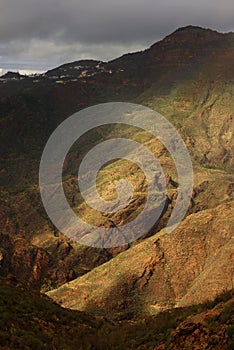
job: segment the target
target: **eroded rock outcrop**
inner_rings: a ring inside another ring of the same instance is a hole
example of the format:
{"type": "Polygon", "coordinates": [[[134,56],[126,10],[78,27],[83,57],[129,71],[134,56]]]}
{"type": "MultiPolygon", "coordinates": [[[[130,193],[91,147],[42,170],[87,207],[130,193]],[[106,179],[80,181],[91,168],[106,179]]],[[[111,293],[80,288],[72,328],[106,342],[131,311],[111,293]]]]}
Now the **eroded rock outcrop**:
{"type": "Polygon", "coordinates": [[[222,292],[233,288],[233,229],[234,221],[233,214],[234,202],[229,202],[212,209],[202,211],[187,217],[174,232],[167,234],[165,230],[122,253],[110,261],[83,276],[47,294],[51,297],[66,307],[105,315],[108,311],[110,316],[118,318],[136,316],[140,314],[153,314],[172,307],[200,303],[213,299],[222,292]]]}

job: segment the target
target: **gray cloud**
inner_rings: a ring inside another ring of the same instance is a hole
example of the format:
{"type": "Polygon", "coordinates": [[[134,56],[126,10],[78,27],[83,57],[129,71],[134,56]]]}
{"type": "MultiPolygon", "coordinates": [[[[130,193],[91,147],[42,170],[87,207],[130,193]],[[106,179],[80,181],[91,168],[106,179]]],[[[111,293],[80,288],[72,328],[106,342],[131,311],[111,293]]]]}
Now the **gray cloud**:
{"type": "Polygon", "coordinates": [[[18,64],[29,64],[28,68],[47,68],[63,62],[81,58],[90,57],[107,60],[129,51],[134,51],[146,47],[181,26],[192,24],[211,28],[221,31],[230,31],[234,29],[233,16],[234,5],[232,0],[199,0],[192,2],[185,0],[120,0],[116,1],[104,0],[39,0],[1,0],[0,7],[0,67],[6,66],[9,61],[19,62],[18,64]]]}

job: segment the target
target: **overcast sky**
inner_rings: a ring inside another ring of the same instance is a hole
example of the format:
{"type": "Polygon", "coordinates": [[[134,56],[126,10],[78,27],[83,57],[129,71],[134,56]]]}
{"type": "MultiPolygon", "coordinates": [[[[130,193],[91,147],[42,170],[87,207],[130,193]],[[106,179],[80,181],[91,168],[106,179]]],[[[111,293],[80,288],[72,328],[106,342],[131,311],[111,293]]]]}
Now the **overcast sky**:
{"type": "Polygon", "coordinates": [[[128,52],[144,49],[172,32],[179,27],[191,24],[211,28],[223,32],[234,31],[234,0],[198,0],[194,1],[184,0],[71,0],[0,0],[0,76],[5,70],[36,71],[43,71],[66,62],[87,58],[91,58],[103,60],[109,60],[128,52]]]}

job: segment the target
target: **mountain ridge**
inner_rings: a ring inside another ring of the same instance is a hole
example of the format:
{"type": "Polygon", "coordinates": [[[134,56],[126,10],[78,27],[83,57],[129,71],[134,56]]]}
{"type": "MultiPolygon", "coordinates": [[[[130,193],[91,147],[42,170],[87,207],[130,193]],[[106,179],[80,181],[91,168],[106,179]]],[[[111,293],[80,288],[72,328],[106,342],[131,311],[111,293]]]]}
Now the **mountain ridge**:
{"type": "MultiPolygon", "coordinates": [[[[43,76],[50,72],[66,66],[77,64],[84,65],[90,63],[91,65],[100,63],[103,64],[108,64],[117,60],[121,59],[122,57],[135,55],[140,54],[146,52],[152,48],[156,45],[156,46],[165,42],[168,42],[179,34],[179,37],[181,37],[181,33],[184,34],[189,34],[193,33],[198,34],[197,38],[201,38],[202,34],[208,37],[209,40],[213,40],[210,38],[222,38],[225,36],[233,36],[234,32],[220,32],[216,30],[202,27],[194,25],[188,25],[179,28],[170,34],[165,36],[164,38],[150,45],[150,47],[139,51],[124,54],[116,58],[112,59],[108,61],[104,61],[96,59],[82,59],[64,63],[56,67],[50,69],[44,73],[36,74],[32,74],[35,76],[43,76]]],[[[7,77],[12,74],[13,74],[15,78],[26,77],[30,77],[30,75],[22,75],[17,72],[8,71],[8,72],[1,76],[0,78],[7,77]]]]}

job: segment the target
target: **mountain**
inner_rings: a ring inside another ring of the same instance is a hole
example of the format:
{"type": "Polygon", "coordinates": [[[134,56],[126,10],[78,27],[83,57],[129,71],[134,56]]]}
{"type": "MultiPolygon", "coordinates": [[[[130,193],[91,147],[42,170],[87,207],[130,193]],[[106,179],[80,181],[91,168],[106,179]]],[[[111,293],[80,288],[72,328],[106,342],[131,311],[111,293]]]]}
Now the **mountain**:
{"type": "Polygon", "coordinates": [[[17,81],[10,79],[6,79],[0,83],[0,92],[3,114],[1,118],[2,136],[6,140],[3,144],[7,150],[17,154],[27,152],[31,154],[36,151],[38,157],[49,135],[59,123],[74,112],[87,106],[103,102],[116,101],[138,102],[157,110],[174,122],[179,129],[185,134],[187,141],[194,156],[200,163],[223,167],[230,170],[233,166],[232,136],[228,132],[233,125],[232,111],[233,83],[234,34],[221,34],[214,31],[202,29],[198,27],[184,27],[142,52],[125,55],[108,63],[93,61],[79,61],[64,65],[41,75],[17,81]],[[21,115],[24,115],[24,122],[21,124],[21,115]],[[215,118],[219,113],[223,118],[215,118]]]}
{"type": "MultiPolygon", "coordinates": [[[[158,326],[158,317],[169,319],[175,311],[177,317],[192,305],[212,300],[224,291],[233,289],[233,187],[234,150],[233,128],[234,33],[223,34],[199,27],[187,26],[176,31],[144,51],[125,55],[109,62],[85,60],[68,63],[44,73],[28,77],[9,73],[0,78],[0,139],[1,145],[0,166],[0,275],[31,290],[45,292],[64,306],[91,313],[102,317],[109,313],[115,332],[119,325],[130,327],[126,334],[141,334],[138,345],[143,349],[143,336],[138,327],[131,329],[132,322],[149,322],[150,327],[146,344],[158,326]],[[165,208],[159,219],[147,234],[136,242],[118,248],[102,249],[83,246],[70,240],[55,228],[49,219],[41,202],[38,184],[38,172],[42,152],[48,138],[54,129],[71,114],[88,106],[111,101],[130,102],[141,104],[159,112],[175,126],[185,142],[191,155],[194,171],[194,186],[191,203],[186,218],[174,232],[166,234],[164,228],[173,209],[178,191],[177,174],[173,160],[163,145],[141,129],[116,125],[98,128],[81,137],[71,149],[64,164],[63,179],[66,197],[73,210],[89,222],[108,227],[118,226],[131,220],[143,209],[147,192],[146,180],[140,169],[135,165],[123,160],[117,160],[102,168],[98,175],[97,184],[101,194],[106,200],[115,198],[115,187],[120,178],[130,179],[134,188],[134,197],[128,206],[121,211],[110,215],[97,212],[84,203],[77,184],[77,173],[78,167],[85,154],[95,145],[118,135],[136,140],[150,149],[160,162],[166,175],[167,193],[165,208]]],[[[189,322],[171,328],[179,327],[167,342],[174,350],[185,335],[187,347],[193,347],[189,322]]],[[[193,337],[195,342],[201,338],[206,342],[210,331],[205,314],[191,321],[201,320],[193,337]]],[[[231,323],[223,326],[218,315],[213,329],[220,324],[221,340],[211,338],[218,344],[208,345],[228,349],[226,332],[231,333],[231,323]]],[[[162,330],[164,343],[157,338],[155,345],[165,347],[166,330],[162,330]]],[[[104,340],[107,330],[103,329],[100,337],[104,340]]],[[[134,348],[134,341],[132,337],[128,348],[134,348]]],[[[27,301],[35,299],[30,291],[27,301]]],[[[52,312],[60,315],[62,308],[52,312]]],[[[97,334],[96,324],[91,334],[97,334]]],[[[18,298],[24,298],[24,291],[18,298]]],[[[119,333],[112,338],[119,339],[119,333]]],[[[94,337],[94,343],[101,340],[94,337]]]]}

